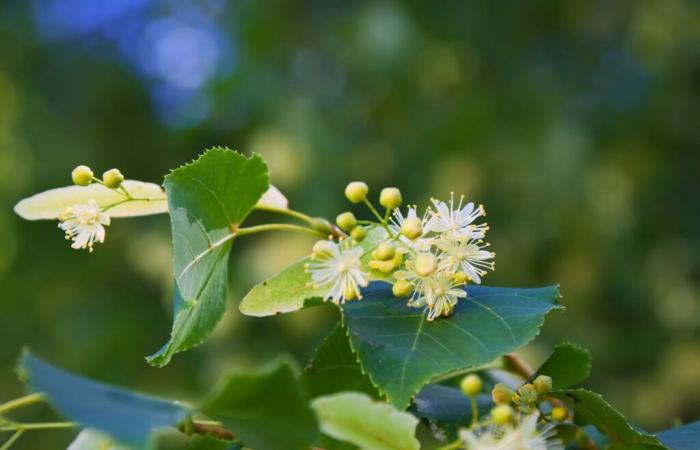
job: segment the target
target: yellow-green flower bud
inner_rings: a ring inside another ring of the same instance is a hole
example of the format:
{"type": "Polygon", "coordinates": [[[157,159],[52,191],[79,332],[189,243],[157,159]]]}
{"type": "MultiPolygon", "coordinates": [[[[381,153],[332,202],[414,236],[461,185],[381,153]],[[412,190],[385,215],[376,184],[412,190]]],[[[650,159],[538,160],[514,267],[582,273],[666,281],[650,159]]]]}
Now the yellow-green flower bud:
{"type": "Polygon", "coordinates": [[[498,405],[491,410],[491,417],[494,423],[498,425],[504,425],[508,423],[512,420],[513,416],[513,409],[509,405],[501,404],[503,405],[498,405]]]}
{"type": "Polygon", "coordinates": [[[401,225],[400,233],[409,239],[413,240],[421,236],[423,231],[421,222],[418,218],[410,217],[405,219],[401,225]]]}
{"type": "Polygon", "coordinates": [[[460,383],[460,388],[464,394],[470,397],[475,397],[482,391],[483,385],[481,378],[475,374],[469,374],[462,379],[460,383]]]}
{"type": "Polygon", "coordinates": [[[355,290],[349,285],[344,286],[343,294],[345,299],[347,301],[355,300],[353,299],[357,298],[357,294],[355,290]]]}
{"type": "Polygon", "coordinates": [[[380,193],[379,203],[388,210],[392,210],[396,208],[401,205],[402,201],[402,197],[401,193],[399,189],[394,187],[388,187],[383,189],[380,193]]]}
{"type": "Polygon", "coordinates": [[[113,168],[103,173],[103,182],[106,187],[113,189],[120,187],[125,178],[119,169],[113,168]]]}
{"type": "Polygon", "coordinates": [[[553,408],[551,414],[552,420],[556,421],[557,422],[561,422],[565,421],[568,417],[568,411],[567,409],[563,407],[558,406],[553,408]]]}
{"type": "Polygon", "coordinates": [[[318,240],[314,245],[312,249],[312,257],[320,259],[326,259],[332,256],[332,252],[334,248],[334,244],[332,242],[325,240],[318,240]]]}
{"type": "Polygon", "coordinates": [[[437,268],[437,258],[432,253],[426,252],[421,252],[415,257],[414,264],[415,272],[421,276],[426,277],[432,274],[437,268]]]}
{"type": "Polygon", "coordinates": [[[348,232],[354,228],[357,224],[357,221],[355,217],[352,212],[346,212],[339,214],[336,218],[336,224],[344,231],[348,232]]]}
{"type": "Polygon", "coordinates": [[[463,271],[458,271],[454,274],[453,278],[454,282],[459,284],[468,282],[471,280],[469,276],[463,271]]]}
{"type": "Polygon", "coordinates": [[[542,395],[548,394],[552,388],[552,381],[551,377],[544,375],[540,375],[536,377],[532,384],[537,392],[542,395]]]}
{"type": "Polygon", "coordinates": [[[393,260],[394,259],[385,261],[378,260],[374,259],[376,260],[371,260],[368,264],[371,269],[379,271],[383,273],[391,273],[395,268],[395,264],[393,260]]]}
{"type": "Polygon", "coordinates": [[[366,238],[367,234],[366,230],[362,227],[360,226],[356,226],[351,230],[350,234],[351,238],[358,242],[360,242],[366,238]]]}
{"type": "Polygon", "coordinates": [[[390,244],[386,242],[381,242],[373,252],[372,257],[377,260],[386,261],[394,258],[396,252],[394,247],[390,244]]]}
{"type": "Polygon", "coordinates": [[[514,393],[514,391],[502,383],[497,383],[494,387],[491,393],[493,401],[498,405],[503,404],[509,404],[512,400],[514,393]]]}
{"type": "Polygon", "coordinates": [[[355,181],[348,184],[345,189],[345,196],[353,203],[358,203],[364,201],[366,198],[369,190],[367,184],[359,181],[355,181]]]}
{"type": "Polygon", "coordinates": [[[311,225],[313,229],[320,232],[324,234],[331,234],[332,232],[331,224],[326,219],[317,217],[311,220],[311,225]]]}
{"type": "Polygon", "coordinates": [[[71,174],[72,178],[74,184],[81,186],[86,186],[90,184],[94,175],[92,170],[88,166],[84,165],[79,165],[73,169],[71,174]]]}
{"type": "Polygon", "coordinates": [[[408,281],[404,280],[397,280],[392,287],[392,293],[397,297],[406,297],[412,293],[413,289],[412,285],[408,281]]]}

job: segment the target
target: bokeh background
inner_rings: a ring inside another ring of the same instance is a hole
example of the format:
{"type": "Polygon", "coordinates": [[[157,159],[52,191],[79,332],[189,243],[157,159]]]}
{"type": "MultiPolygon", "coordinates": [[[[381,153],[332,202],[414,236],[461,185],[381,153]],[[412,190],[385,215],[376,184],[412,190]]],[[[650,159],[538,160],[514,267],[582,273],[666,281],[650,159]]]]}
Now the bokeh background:
{"type": "MultiPolygon", "coordinates": [[[[536,365],[556,343],[566,339],[590,348],[595,358],[590,384],[641,426],[654,430],[700,416],[700,113],[700,8],[695,1],[490,1],[400,2],[164,0],[5,0],[0,6],[0,373],[0,400],[6,400],[22,393],[12,368],[23,345],[57,364],[106,381],[184,399],[197,399],[225,368],[262,364],[281,352],[293,354],[303,365],[333,322],[334,312],[323,308],[267,319],[242,318],[236,304],[251,285],[309,250],[308,239],[276,233],[236,243],[233,254],[229,313],[206,344],[179,356],[165,369],[150,368],[142,358],[164,344],[170,328],[171,277],[168,216],[113,221],[106,242],[91,255],[71,250],[53,222],[24,223],[11,211],[16,200],[42,190],[68,184],[71,167],[83,162],[100,171],[118,166],[128,177],[159,182],[164,174],[215,144],[263,154],[270,164],[273,182],[285,192],[296,209],[332,218],[346,207],[341,192],[346,182],[362,178],[376,194],[383,185],[400,186],[405,198],[424,206],[429,197],[458,192],[486,205],[498,267],[487,283],[528,287],[560,282],[567,311],[550,315],[541,337],[523,353],[536,365]]],[[[39,432],[23,436],[17,448],[63,448],[71,433],[39,432]]],[[[46,411],[24,413],[36,420],[46,411]]]]}

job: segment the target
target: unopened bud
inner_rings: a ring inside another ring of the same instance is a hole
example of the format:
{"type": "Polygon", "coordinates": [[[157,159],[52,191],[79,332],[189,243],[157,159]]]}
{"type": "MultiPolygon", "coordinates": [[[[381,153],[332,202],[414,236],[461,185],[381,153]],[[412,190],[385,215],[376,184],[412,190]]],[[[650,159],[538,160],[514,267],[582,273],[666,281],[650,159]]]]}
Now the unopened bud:
{"type": "Polygon", "coordinates": [[[395,265],[393,259],[385,261],[377,260],[371,260],[368,264],[371,269],[379,271],[385,273],[391,273],[395,269],[395,265]]]}
{"type": "Polygon", "coordinates": [[[412,285],[408,281],[404,280],[397,280],[392,287],[392,293],[397,297],[405,297],[411,294],[413,290],[412,285]]]}
{"type": "Polygon", "coordinates": [[[356,219],[352,212],[345,212],[340,214],[336,218],[336,224],[344,231],[348,232],[354,228],[357,224],[356,219]]]}
{"type": "Polygon", "coordinates": [[[399,189],[394,187],[388,187],[381,190],[380,196],[379,203],[388,210],[392,210],[396,208],[401,205],[402,201],[402,197],[401,193],[399,189]]]}
{"type": "Polygon", "coordinates": [[[356,181],[348,184],[345,189],[345,196],[353,203],[357,203],[361,202],[365,200],[369,190],[367,185],[364,182],[356,181]]]}
{"type": "Polygon", "coordinates": [[[454,275],[453,277],[453,281],[458,284],[466,283],[470,281],[470,277],[463,271],[457,271],[454,275]]]}
{"type": "Polygon", "coordinates": [[[552,381],[551,377],[544,375],[540,375],[536,377],[532,384],[537,392],[542,395],[548,394],[552,388],[552,381]]]}
{"type": "Polygon", "coordinates": [[[73,169],[71,174],[72,178],[74,184],[81,186],[88,186],[92,181],[94,175],[92,170],[88,166],[84,165],[79,165],[73,169]]]}
{"type": "Polygon", "coordinates": [[[561,422],[565,421],[568,417],[568,411],[567,409],[563,407],[557,406],[552,409],[551,416],[553,420],[557,422],[561,422]]]}
{"type": "Polygon", "coordinates": [[[346,301],[350,301],[355,299],[356,297],[357,299],[357,294],[355,290],[350,285],[346,285],[343,292],[344,292],[344,298],[346,301]]]}
{"type": "Polygon", "coordinates": [[[332,242],[325,240],[318,240],[314,245],[312,249],[312,257],[320,259],[326,259],[331,257],[333,253],[335,246],[332,242]]]}
{"type": "Polygon", "coordinates": [[[360,242],[366,238],[367,234],[367,233],[364,228],[360,226],[356,226],[351,230],[350,234],[351,238],[358,242],[360,242]]]}
{"type": "Polygon", "coordinates": [[[491,393],[494,403],[499,404],[509,404],[512,400],[514,393],[514,391],[502,383],[497,383],[494,387],[491,393]]]}
{"type": "Polygon", "coordinates": [[[402,222],[400,231],[402,235],[403,235],[409,239],[413,240],[421,236],[423,231],[421,221],[417,218],[413,217],[409,217],[402,222]]]}
{"type": "Polygon", "coordinates": [[[332,234],[332,229],[331,225],[327,220],[323,218],[318,217],[311,220],[311,225],[313,229],[321,233],[326,234],[332,234]]]}
{"type": "Polygon", "coordinates": [[[384,261],[389,260],[394,258],[396,252],[393,246],[386,242],[381,242],[373,252],[371,256],[375,259],[384,261]]]}
{"type": "Polygon", "coordinates": [[[483,384],[481,379],[478,375],[474,374],[469,374],[462,379],[460,383],[460,388],[464,394],[470,397],[474,397],[479,394],[482,390],[483,384]]]}
{"type": "Polygon", "coordinates": [[[513,409],[508,405],[501,404],[503,405],[498,405],[491,410],[491,417],[494,423],[498,425],[504,425],[508,423],[512,420],[513,414],[513,409]]]}
{"type": "Polygon", "coordinates": [[[113,189],[120,187],[125,178],[119,169],[113,168],[103,173],[103,177],[102,180],[106,187],[113,189]]]}
{"type": "Polygon", "coordinates": [[[423,252],[418,254],[415,258],[414,262],[415,272],[421,276],[426,277],[433,273],[437,268],[437,261],[436,257],[431,253],[427,252],[423,252]]]}

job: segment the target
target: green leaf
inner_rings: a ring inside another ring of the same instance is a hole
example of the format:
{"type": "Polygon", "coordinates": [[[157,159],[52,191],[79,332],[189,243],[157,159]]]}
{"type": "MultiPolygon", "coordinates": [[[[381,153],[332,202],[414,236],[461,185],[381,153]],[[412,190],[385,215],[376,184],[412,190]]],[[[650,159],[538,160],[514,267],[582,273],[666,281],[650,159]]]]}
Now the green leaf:
{"type": "Polygon", "coordinates": [[[352,350],[349,344],[346,329],[339,324],[323,342],[316,352],[315,356],[305,371],[303,379],[311,398],[343,391],[352,391],[363,392],[375,398],[379,398],[379,393],[367,375],[363,373],[356,354],[352,350]]]}
{"type": "Polygon", "coordinates": [[[239,226],[269,187],[269,181],[266,164],[257,154],[248,159],[238,153],[225,149],[216,148],[208,151],[195,161],[175,170],[165,178],[165,182],[172,225],[175,286],[174,319],[170,340],[162,349],[146,359],[153,365],[162,366],[168,363],[174,354],[198,345],[209,335],[225,312],[228,287],[228,259],[232,241],[239,226]]]}
{"type": "MultiPolygon", "coordinates": [[[[416,396],[414,400],[416,413],[420,417],[441,425],[461,425],[466,426],[470,424],[472,420],[471,405],[470,399],[463,394],[461,390],[453,387],[435,384],[429,384],[424,387],[416,396]]],[[[489,395],[478,395],[477,400],[480,415],[485,414],[494,406],[489,395]]]]}
{"type": "Polygon", "coordinates": [[[66,418],[109,435],[121,443],[144,449],[151,445],[155,431],[165,427],[173,427],[180,423],[190,414],[189,410],[179,403],[148,396],[95,381],[72,374],[48,364],[26,352],[21,359],[19,367],[20,376],[26,380],[32,392],[43,392],[57,411],[66,418]]]}
{"type": "Polygon", "coordinates": [[[634,428],[623,416],[603,399],[601,395],[584,389],[557,390],[552,394],[566,403],[574,412],[575,423],[580,426],[593,425],[608,438],[612,449],[619,447],[633,447],[643,449],[662,449],[666,448],[657,438],[652,435],[634,428]]]}
{"type": "Polygon", "coordinates": [[[556,287],[529,289],[498,288],[475,286],[467,287],[468,297],[457,304],[451,317],[428,322],[422,310],[406,307],[405,302],[394,297],[388,284],[375,281],[365,290],[363,300],[346,303],[342,308],[344,323],[349,331],[351,347],[359,356],[363,369],[389,401],[401,409],[405,408],[416,393],[432,379],[465,368],[483,365],[526,344],[538,334],[546,313],[555,308],[559,294],[556,287]]]}
{"type": "Polygon", "coordinates": [[[70,186],[53,189],[43,192],[22,200],[15,206],[14,211],[21,217],[26,220],[57,219],[59,215],[69,207],[78,204],[86,203],[90,200],[94,200],[103,208],[114,205],[108,209],[109,215],[114,218],[139,216],[166,213],[168,209],[166,198],[162,188],[157,184],[131,180],[125,180],[122,185],[133,198],[146,200],[131,201],[123,203],[125,196],[113,190],[96,183],[86,186],[70,186]]]}
{"type": "MultiPolygon", "coordinates": [[[[316,306],[320,303],[320,299],[325,289],[317,289],[309,286],[310,277],[304,270],[304,266],[310,259],[306,257],[291,264],[270,278],[258,284],[252,288],[239,304],[239,310],[245,315],[257,317],[269,316],[296,311],[308,306],[316,306]]],[[[360,244],[366,251],[374,247],[386,236],[381,228],[374,228],[368,232],[367,236],[360,244]]],[[[366,254],[365,260],[371,259],[371,255],[366,254]]]]}
{"type": "Polygon", "coordinates": [[[318,424],[305,396],[302,385],[289,363],[279,362],[266,370],[255,373],[234,373],[224,377],[217,385],[202,404],[201,409],[205,414],[225,424],[246,446],[259,450],[297,450],[304,449],[314,443],[318,436],[318,424]]]}
{"type": "Polygon", "coordinates": [[[567,388],[571,386],[582,382],[588,378],[591,368],[591,356],[589,352],[583,348],[570,343],[564,343],[556,346],[554,351],[538,370],[533,377],[533,379],[539,375],[546,375],[552,377],[553,389],[558,390],[567,388]]]}
{"type": "Polygon", "coordinates": [[[375,401],[365,394],[352,392],[345,392],[318,398],[311,403],[318,416],[321,424],[321,430],[326,434],[336,439],[354,444],[363,449],[374,450],[416,450],[421,447],[415,436],[415,432],[418,421],[415,417],[408,413],[398,411],[390,405],[382,402],[375,401]]]}
{"type": "Polygon", "coordinates": [[[74,441],[69,446],[67,450],[129,450],[129,448],[115,442],[109,437],[98,431],[91,428],[86,428],[80,432],[74,441]]]}
{"type": "Polygon", "coordinates": [[[657,439],[669,448],[675,450],[697,450],[700,442],[700,420],[692,423],[660,432],[657,435],[657,439]]]}

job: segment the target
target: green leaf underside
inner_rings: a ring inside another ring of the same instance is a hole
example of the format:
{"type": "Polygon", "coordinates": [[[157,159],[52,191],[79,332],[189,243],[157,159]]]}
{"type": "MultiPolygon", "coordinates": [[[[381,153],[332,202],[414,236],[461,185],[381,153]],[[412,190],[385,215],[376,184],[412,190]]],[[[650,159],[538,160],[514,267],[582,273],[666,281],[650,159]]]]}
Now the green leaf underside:
{"type": "Polygon", "coordinates": [[[636,429],[616,410],[603,399],[601,395],[584,389],[571,389],[552,392],[554,396],[564,401],[573,408],[575,423],[580,426],[593,425],[608,438],[612,449],[616,448],[655,449],[667,449],[657,438],[652,435],[636,429]]]}
{"type": "Polygon", "coordinates": [[[282,361],[266,370],[256,373],[231,374],[223,378],[210,393],[200,408],[205,414],[223,423],[248,447],[258,450],[298,450],[307,448],[318,439],[318,425],[314,414],[304,394],[303,387],[289,363],[282,361]]]}
{"type": "MultiPolygon", "coordinates": [[[[459,389],[453,387],[434,384],[424,386],[414,399],[416,413],[420,417],[441,425],[459,425],[466,426],[470,424],[472,419],[471,404],[469,397],[465,396],[459,389]]],[[[480,415],[486,414],[493,406],[493,403],[489,395],[478,395],[477,400],[480,415]]]]}
{"type": "Polygon", "coordinates": [[[151,200],[133,201],[122,203],[126,197],[118,192],[96,183],[86,186],[67,186],[42,192],[20,201],[15,207],[15,212],[25,220],[54,220],[70,206],[86,203],[90,200],[95,200],[102,208],[117,205],[108,209],[109,216],[114,218],[140,216],[165,213],[168,209],[164,191],[159,185],[135,180],[126,180],[121,184],[133,198],[151,198],[151,200]]]}
{"type": "Polygon", "coordinates": [[[700,420],[692,423],[660,432],[657,435],[657,439],[667,446],[669,448],[675,450],[697,450],[700,445],[700,420]]]}
{"type": "Polygon", "coordinates": [[[147,358],[150,364],[162,366],[168,363],[174,354],[198,345],[209,335],[225,312],[228,287],[228,258],[234,232],[270,186],[266,163],[257,155],[247,158],[233,151],[218,148],[209,150],[198,159],[173,171],[165,180],[172,226],[174,275],[175,279],[174,318],[170,340],[161,350],[147,358]]]}
{"type": "Polygon", "coordinates": [[[537,371],[533,377],[533,379],[539,375],[546,375],[552,377],[553,387],[556,390],[565,389],[573,385],[583,382],[588,378],[591,368],[591,356],[589,352],[583,348],[570,343],[564,343],[556,346],[554,351],[537,371]]]}
{"type": "Polygon", "coordinates": [[[336,394],[317,398],[311,403],[321,422],[321,430],[326,434],[336,439],[354,444],[363,449],[380,450],[416,450],[421,447],[415,436],[415,432],[418,421],[415,417],[408,413],[395,410],[391,405],[373,400],[365,394],[353,392],[343,392],[336,394]]]}
{"type": "Polygon", "coordinates": [[[396,300],[389,284],[374,281],[364,292],[364,300],[345,303],[342,309],[344,323],[349,332],[351,346],[358,355],[363,368],[386,398],[400,409],[404,409],[419,390],[432,379],[462,369],[485,364],[526,344],[538,334],[546,313],[557,307],[558,290],[555,286],[532,289],[520,289],[471,286],[467,288],[468,297],[458,302],[451,317],[428,322],[424,310],[406,307],[405,300],[396,300]]]}
{"type": "MultiPolygon", "coordinates": [[[[309,300],[321,298],[326,290],[309,286],[310,276],[304,270],[304,266],[309,260],[308,256],[292,263],[270,278],[258,284],[252,288],[239,304],[239,309],[241,313],[249,316],[262,317],[291,312],[299,310],[307,306],[317,306],[319,302],[309,300]]],[[[367,236],[360,244],[366,251],[377,245],[385,235],[381,228],[377,227],[369,231],[367,236]]],[[[367,254],[364,258],[366,260],[371,259],[371,255],[367,254]]],[[[372,274],[375,279],[379,279],[379,274],[372,274]]]]}
{"type": "Polygon", "coordinates": [[[23,355],[19,367],[20,375],[26,379],[31,392],[44,392],[51,404],[60,414],[68,419],[107,434],[120,442],[138,448],[148,448],[156,430],[177,425],[189,415],[190,411],[180,404],[170,401],[148,396],[75,375],[53,366],[27,353],[23,355]]]}
{"type": "Polygon", "coordinates": [[[339,324],[334,329],[326,338],[316,352],[312,361],[306,369],[303,379],[311,398],[343,391],[363,392],[375,398],[379,398],[379,393],[367,375],[363,372],[356,355],[349,345],[347,333],[344,327],[339,324]]]}

